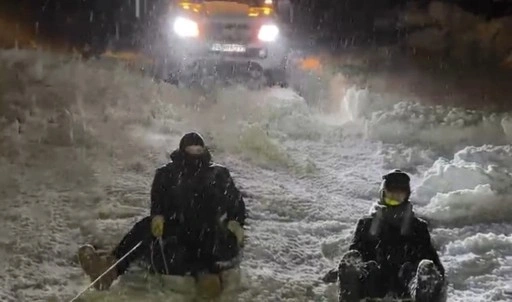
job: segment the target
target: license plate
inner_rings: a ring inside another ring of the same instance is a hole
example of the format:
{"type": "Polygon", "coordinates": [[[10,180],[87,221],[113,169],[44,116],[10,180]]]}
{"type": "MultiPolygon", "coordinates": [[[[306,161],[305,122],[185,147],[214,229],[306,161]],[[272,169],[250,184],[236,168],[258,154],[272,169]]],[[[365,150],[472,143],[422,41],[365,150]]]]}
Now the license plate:
{"type": "Polygon", "coordinates": [[[213,45],[212,43],[211,49],[212,51],[225,52],[230,52],[241,53],[246,52],[246,48],[244,45],[234,44],[226,44],[214,43],[213,45]]]}

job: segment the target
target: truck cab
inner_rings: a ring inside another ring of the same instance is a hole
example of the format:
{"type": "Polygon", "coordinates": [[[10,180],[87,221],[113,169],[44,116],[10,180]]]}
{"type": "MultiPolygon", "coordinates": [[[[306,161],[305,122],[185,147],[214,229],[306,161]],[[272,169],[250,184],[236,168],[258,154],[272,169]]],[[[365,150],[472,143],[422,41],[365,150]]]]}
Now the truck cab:
{"type": "Polygon", "coordinates": [[[272,84],[285,82],[285,70],[288,50],[287,41],[283,33],[273,0],[178,0],[171,2],[165,24],[167,46],[165,63],[173,77],[180,80],[201,77],[206,73],[218,76],[224,71],[231,73],[246,72],[254,76],[262,75],[272,84]]]}

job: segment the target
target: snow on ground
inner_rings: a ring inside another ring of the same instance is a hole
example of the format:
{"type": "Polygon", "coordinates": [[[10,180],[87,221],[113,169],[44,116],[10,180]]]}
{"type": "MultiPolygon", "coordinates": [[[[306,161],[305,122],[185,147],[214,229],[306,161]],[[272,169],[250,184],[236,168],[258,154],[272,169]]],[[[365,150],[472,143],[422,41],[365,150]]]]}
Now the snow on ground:
{"type": "MultiPolygon", "coordinates": [[[[285,89],[248,90],[237,87],[217,91],[215,104],[196,106],[199,96],[193,92],[158,84],[111,62],[101,61],[81,62],[76,59],[28,51],[1,51],[0,56],[0,219],[0,281],[3,285],[0,295],[1,301],[67,301],[87,284],[78,267],[75,252],[80,243],[91,242],[106,248],[112,247],[136,220],[147,214],[149,188],[154,169],[166,161],[166,157],[186,131],[199,130],[206,136],[217,161],[231,168],[237,183],[246,194],[251,217],[243,271],[243,287],[238,296],[240,301],[336,301],[335,287],[320,284],[319,278],[334,265],[346,248],[356,219],[365,213],[377,194],[380,177],[388,169],[399,167],[412,172],[418,211],[439,226],[432,232],[452,282],[449,301],[507,301],[503,289],[512,279],[512,229],[508,181],[510,177],[510,146],[501,146],[508,141],[509,117],[505,114],[490,114],[438,107],[431,108],[374,95],[368,90],[349,89],[340,103],[341,113],[333,117],[315,113],[294,93],[285,89]]],[[[162,301],[168,294],[159,282],[148,281],[136,274],[129,274],[108,293],[87,292],[85,301],[162,301]]]]}

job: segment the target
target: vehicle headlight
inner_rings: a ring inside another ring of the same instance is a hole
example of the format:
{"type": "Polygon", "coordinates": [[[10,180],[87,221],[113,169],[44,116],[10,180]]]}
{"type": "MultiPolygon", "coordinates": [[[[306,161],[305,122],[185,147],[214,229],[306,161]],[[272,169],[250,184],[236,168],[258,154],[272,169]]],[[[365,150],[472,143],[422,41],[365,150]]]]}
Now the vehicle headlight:
{"type": "Polygon", "coordinates": [[[271,42],[276,40],[279,34],[279,28],[275,25],[262,25],[260,29],[258,34],[258,38],[260,41],[267,42],[271,42]]]}
{"type": "Polygon", "coordinates": [[[181,17],[177,17],[174,21],[173,26],[173,30],[178,36],[183,37],[197,37],[199,34],[199,28],[198,23],[194,21],[187,18],[181,17]]]}

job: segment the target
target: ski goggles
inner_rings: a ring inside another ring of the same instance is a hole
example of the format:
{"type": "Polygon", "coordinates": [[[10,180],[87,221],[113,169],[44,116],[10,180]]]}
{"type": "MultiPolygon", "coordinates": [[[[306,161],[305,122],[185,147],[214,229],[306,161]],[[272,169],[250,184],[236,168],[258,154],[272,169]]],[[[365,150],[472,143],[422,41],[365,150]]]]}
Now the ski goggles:
{"type": "Polygon", "coordinates": [[[385,205],[390,206],[397,206],[403,203],[403,201],[401,201],[390,198],[385,197],[384,200],[385,205]]]}
{"type": "Polygon", "coordinates": [[[385,190],[384,192],[384,196],[383,201],[385,205],[392,206],[397,206],[401,204],[406,201],[408,193],[408,192],[401,190],[396,190],[391,191],[389,190],[385,190]]]}

